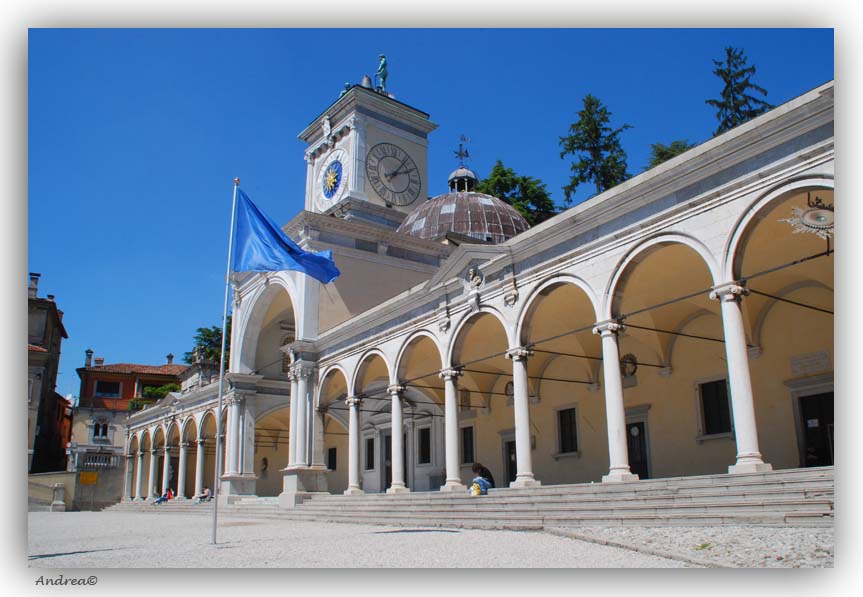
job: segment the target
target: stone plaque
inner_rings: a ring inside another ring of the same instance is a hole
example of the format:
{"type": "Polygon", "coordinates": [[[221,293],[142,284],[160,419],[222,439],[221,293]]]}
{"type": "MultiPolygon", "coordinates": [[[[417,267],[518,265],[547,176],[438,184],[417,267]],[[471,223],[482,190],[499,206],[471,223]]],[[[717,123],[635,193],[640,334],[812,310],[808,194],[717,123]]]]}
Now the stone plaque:
{"type": "Polygon", "coordinates": [[[792,375],[797,376],[809,375],[832,370],[829,352],[827,350],[820,351],[798,355],[791,358],[791,367],[792,375]]]}

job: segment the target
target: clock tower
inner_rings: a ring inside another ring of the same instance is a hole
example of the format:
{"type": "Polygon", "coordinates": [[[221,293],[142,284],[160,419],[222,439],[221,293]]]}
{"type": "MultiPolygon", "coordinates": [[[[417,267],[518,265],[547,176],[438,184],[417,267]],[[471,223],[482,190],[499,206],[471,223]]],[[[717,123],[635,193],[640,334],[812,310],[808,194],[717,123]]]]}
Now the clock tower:
{"type": "Polygon", "coordinates": [[[308,144],[305,154],[307,169],[305,210],[319,213],[351,213],[352,217],[397,226],[403,217],[428,197],[427,182],[427,156],[428,134],[438,126],[431,122],[428,114],[395,100],[393,96],[381,90],[373,90],[366,77],[363,85],[351,86],[300,134],[299,138],[308,144]]]}

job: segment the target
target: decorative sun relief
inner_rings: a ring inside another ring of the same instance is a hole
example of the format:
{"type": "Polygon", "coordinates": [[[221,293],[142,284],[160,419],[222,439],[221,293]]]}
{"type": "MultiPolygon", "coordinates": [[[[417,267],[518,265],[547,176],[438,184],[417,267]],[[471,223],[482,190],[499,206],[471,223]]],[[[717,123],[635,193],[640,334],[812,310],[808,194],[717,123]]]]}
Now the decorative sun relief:
{"type": "Polygon", "coordinates": [[[792,217],[780,219],[777,221],[789,223],[793,229],[793,233],[812,233],[823,239],[827,240],[833,235],[834,221],[834,208],[832,204],[824,204],[822,200],[816,196],[814,201],[808,193],[806,208],[792,207],[792,217]]]}
{"type": "Polygon", "coordinates": [[[333,161],[328,167],[325,173],[323,183],[323,191],[326,198],[331,198],[337,190],[340,184],[342,172],[341,162],[337,161],[333,161]]]}

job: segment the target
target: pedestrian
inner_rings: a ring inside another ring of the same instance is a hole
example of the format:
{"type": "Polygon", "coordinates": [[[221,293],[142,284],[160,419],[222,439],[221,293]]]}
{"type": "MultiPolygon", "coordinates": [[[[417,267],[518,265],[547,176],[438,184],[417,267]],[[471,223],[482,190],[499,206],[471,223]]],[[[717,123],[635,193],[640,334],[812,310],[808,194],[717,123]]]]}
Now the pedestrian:
{"type": "Polygon", "coordinates": [[[481,477],[487,480],[491,488],[495,488],[495,483],[492,475],[490,471],[479,462],[475,462],[472,467],[472,470],[475,476],[481,477]]]}

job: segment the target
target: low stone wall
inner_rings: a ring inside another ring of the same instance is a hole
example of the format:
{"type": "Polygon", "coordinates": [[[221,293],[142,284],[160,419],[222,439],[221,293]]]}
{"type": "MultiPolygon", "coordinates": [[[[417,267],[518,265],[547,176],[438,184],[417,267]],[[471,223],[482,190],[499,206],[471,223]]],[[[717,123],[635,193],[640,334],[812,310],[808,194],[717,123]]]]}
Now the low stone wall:
{"type": "MultiPolygon", "coordinates": [[[[51,510],[55,499],[55,485],[62,485],[63,491],[62,495],[63,509],[70,511],[73,507],[77,476],[75,472],[57,472],[28,474],[28,509],[39,510],[51,510]]],[[[59,506],[55,503],[53,510],[58,510],[59,506]]]]}

